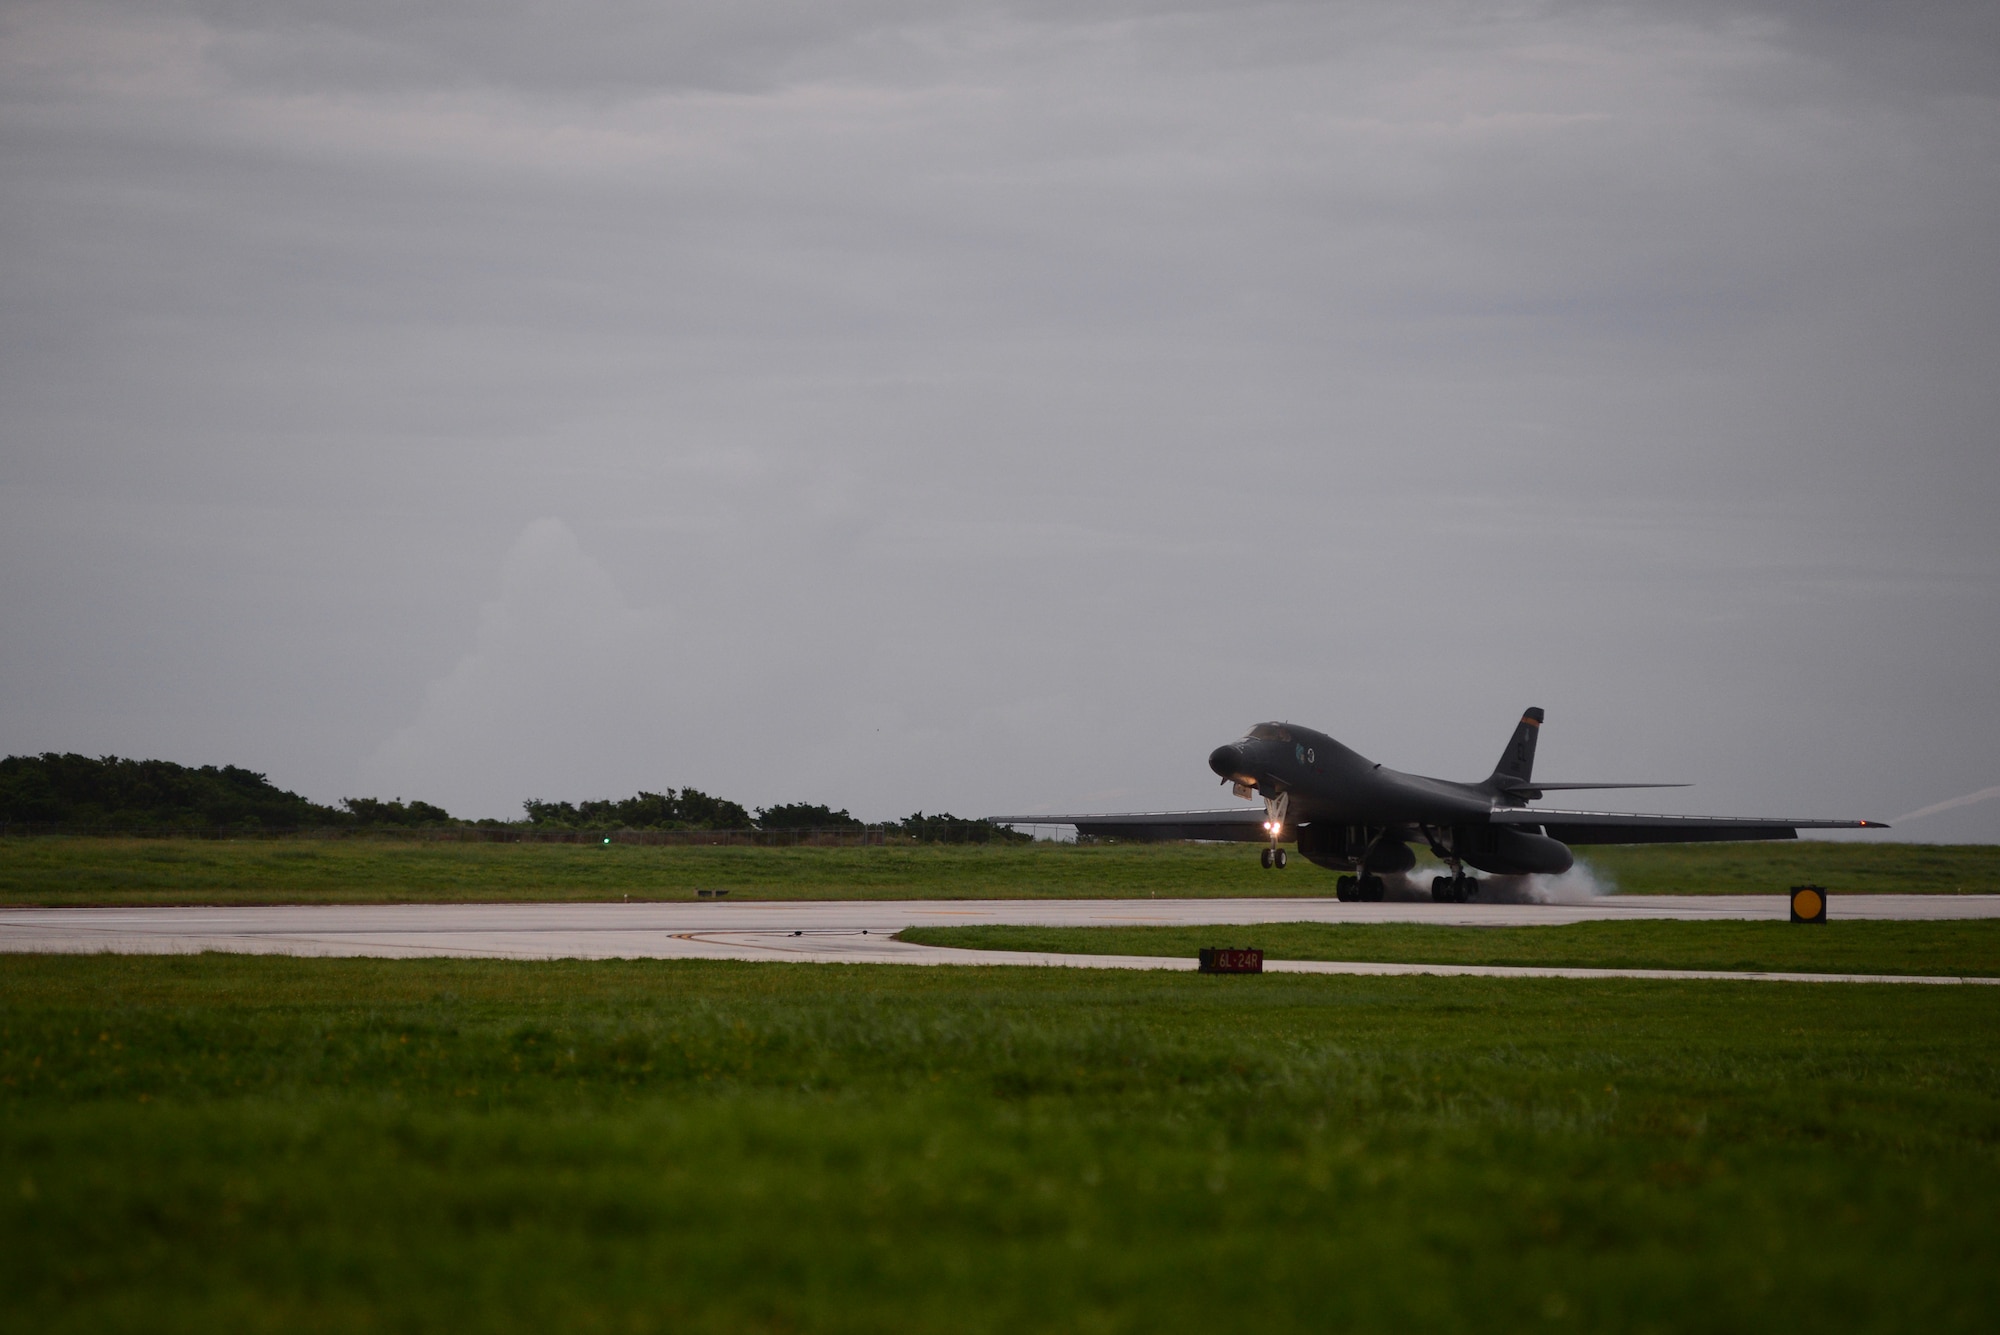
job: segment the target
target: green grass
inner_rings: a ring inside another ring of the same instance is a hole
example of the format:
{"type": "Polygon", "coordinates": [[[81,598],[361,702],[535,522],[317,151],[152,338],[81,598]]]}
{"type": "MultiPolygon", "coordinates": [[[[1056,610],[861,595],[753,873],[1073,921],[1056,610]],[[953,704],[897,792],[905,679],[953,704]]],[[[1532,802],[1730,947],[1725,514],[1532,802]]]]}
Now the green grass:
{"type": "Polygon", "coordinates": [[[1366,961],[1453,964],[1972,976],[2000,976],[2000,920],[1830,922],[1821,926],[1773,922],[1654,920],[1497,928],[1394,924],[1289,923],[1190,927],[1177,926],[1055,927],[988,925],[906,928],[896,939],[929,945],[974,949],[1090,954],[1193,957],[1205,946],[1247,946],[1263,949],[1269,959],[1366,961]]]}
{"type": "MultiPolygon", "coordinates": [[[[467,843],[317,838],[233,840],[0,837],[0,905],[29,905],[687,899],[699,888],[726,888],[735,899],[1328,896],[1334,876],[1299,859],[1284,873],[1262,871],[1252,845],[1057,845],[789,848],[467,843]]],[[[2000,850],[1984,846],[1782,843],[1588,850],[1594,866],[1626,892],[1721,892],[1782,894],[1790,884],[1813,881],[1842,893],[1904,891],[2000,893],[2000,850]]]]}
{"type": "Polygon", "coordinates": [[[2000,995],[1982,989],[1192,975],[641,962],[556,963],[101,957],[0,959],[0,1327],[19,1330],[990,1331],[1633,1329],[1986,1330],[2000,1313],[2000,995]]]}
{"type": "Polygon", "coordinates": [[[1275,877],[1260,870],[1254,849],[1238,846],[1182,845],[1113,846],[1037,845],[834,847],[784,848],[559,844],[507,844],[318,839],[216,841],[91,838],[0,838],[0,904],[82,904],[593,900],[692,899],[699,888],[727,888],[733,897],[758,899],[1193,896],[1331,893],[1331,877],[1275,877]]]}
{"type": "Polygon", "coordinates": [[[1746,894],[1783,893],[1790,885],[1814,882],[1841,893],[2000,893],[2000,845],[1951,845],[1804,840],[1761,843],[1579,847],[1576,854],[1622,894],[1746,894]]]}

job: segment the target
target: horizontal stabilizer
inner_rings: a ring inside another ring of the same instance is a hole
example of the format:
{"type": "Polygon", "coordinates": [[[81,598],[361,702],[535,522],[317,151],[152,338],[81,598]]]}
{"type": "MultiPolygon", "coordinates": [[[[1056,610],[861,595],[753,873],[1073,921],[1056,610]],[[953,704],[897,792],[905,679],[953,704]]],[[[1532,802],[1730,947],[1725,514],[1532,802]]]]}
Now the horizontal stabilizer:
{"type": "Polygon", "coordinates": [[[1667,788],[1692,786],[1685,783],[1639,782],[1556,782],[1535,781],[1504,785],[1507,791],[1516,792],[1527,790],[1561,790],[1667,788]]]}
{"type": "Polygon", "coordinates": [[[1637,783],[1509,781],[1501,780],[1498,789],[1508,798],[1523,802],[1538,800],[1548,791],[1688,787],[1683,783],[1641,782],[1637,783]]]}

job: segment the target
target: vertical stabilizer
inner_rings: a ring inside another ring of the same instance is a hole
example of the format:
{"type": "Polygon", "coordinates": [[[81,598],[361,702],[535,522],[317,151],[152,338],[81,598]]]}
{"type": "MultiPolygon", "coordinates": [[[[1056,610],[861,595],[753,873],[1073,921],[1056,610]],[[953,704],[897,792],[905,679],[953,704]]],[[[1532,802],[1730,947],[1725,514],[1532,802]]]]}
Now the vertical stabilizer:
{"type": "Polygon", "coordinates": [[[1540,707],[1531,707],[1525,711],[1493,773],[1492,779],[1524,784],[1531,778],[1539,730],[1545,715],[1540,707]]]}

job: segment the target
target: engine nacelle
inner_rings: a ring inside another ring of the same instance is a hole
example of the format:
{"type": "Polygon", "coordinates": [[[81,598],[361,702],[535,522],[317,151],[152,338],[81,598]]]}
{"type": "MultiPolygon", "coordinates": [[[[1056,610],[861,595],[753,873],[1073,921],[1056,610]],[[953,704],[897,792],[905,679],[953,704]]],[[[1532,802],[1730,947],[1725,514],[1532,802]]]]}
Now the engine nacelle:
{"type": "Polygon", "coordinates": [[[1453,832],[1453,849],[1464,861],[1481,870],[1502,875],[1535,874],[1559,874],[1569,870],[1575,860],[1568,846],[1553,838],[1514,827],[1485,825],[1456,827],[1453,832]]]}
{"type": "Polygon", "coordinates": [[[1392,836],[1385,836],[1369,850],[1369,843],[1376,831],[1367,827],[1334,825],[1317,822],[1297,827],[1297,846],[1300,854],[1318,865],[1337,870],[1355,870],[1357,862],[1366,852],[1366,870],[1371,873],[1386,874],[1408,871],[1415,865],[1416,855],[1409,845],[1392,836]]]}

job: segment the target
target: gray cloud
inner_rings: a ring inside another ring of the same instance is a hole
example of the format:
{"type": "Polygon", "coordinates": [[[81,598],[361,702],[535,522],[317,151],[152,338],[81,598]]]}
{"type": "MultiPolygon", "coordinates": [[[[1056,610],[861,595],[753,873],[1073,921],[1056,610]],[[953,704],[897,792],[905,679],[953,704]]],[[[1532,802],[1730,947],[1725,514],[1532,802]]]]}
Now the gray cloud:
{"type": "Polygon", "coordinates": [[[582,551],[566,524],[543,518],[527,525],[506,556],[499,595],[483,607],[472,651],[428,687],[415,719],[384,742],[361,768],[362,781],[371,791],[452,792],[456,801],[490,811],[518,805],[520,793],[571,792],[632,774],[637,782],[649,779],[673,741],[673,711],[649,707],[653,701],[675,701],[678,664],[668,621],[657,611],[631,607],[604,568],[582,551]]]}
{"type": "MultiPolygon", "coordinates": [[[[0,610],[0,743],[249,762],[324,798],[377,782],[483,815],[519,801],[691,782],[752,801],[825,800],[868,812],[1206,800],[1200,755],[1262,715],[1308,718],[1394,765],[1479,771],[1522,704],[1551,708],[1547,763],[1579,776],[1691,778],[1690,809],[1879,815],[1993,782],[1997,495],[1995,41],[1981,10],[1751,6],[741,6],[12,6],[0,47],[0,610]],[[588,624],[494,639],[538,521],[554,518],[588,624]],[[544,778],[504,765],[506,700],[541,691],[565,702],[544,778]],[[532,658],[537,637],[622,649],[532,658]]],[[[1991,806],[1939,815],[1929,837],[2000,837],[1991,806]]]]}
{"type": "Polygon", "coordinates": [[[1712,24],[1739,22],[1772,25],[1772,37],[1845,76],[1868,80],[1877,91],[1898,90],[1916,96],[1963,95],[1991,97],[2000,92],[2000,15],[1990,6],[1958,0],[1917,0],[1913,3],[1882,4],[1874,0],[1656,0],[1653,12],[1684,15],[1694,21],[1712,24]]]}

